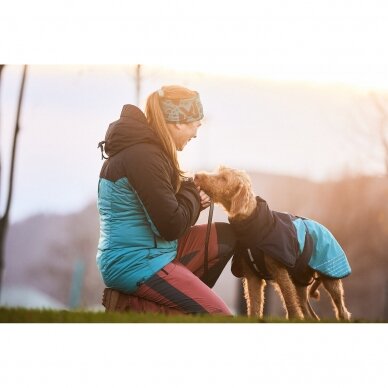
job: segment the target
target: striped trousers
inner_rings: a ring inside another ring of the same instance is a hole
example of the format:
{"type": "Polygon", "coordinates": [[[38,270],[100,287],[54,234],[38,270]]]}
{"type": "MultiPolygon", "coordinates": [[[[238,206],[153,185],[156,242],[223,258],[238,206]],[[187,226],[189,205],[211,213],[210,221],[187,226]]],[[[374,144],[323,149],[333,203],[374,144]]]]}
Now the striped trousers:
{"type": "Polygon", "coordinates": [[[113,290],[105,289],[105,304],[108,310],[128,310],[142,312],[156,312],[168,314],[211,314],[232,315],[229,309],[223,301],[212,289],[227,263],[233,255],[236,242],[236,238],[229,224],[225,223],[212,223],[208,249],[208,271],[204,274],[204,268],[206,224],[194,226],[184,235],[179,239],[176,258],[156,273],[149,279],[140,285],[136,292],[132,294],[122,294],[117,291],[112,295],[113,290]],[[114,297],[116,306],[112,306],[112,297],[114,297]]]}

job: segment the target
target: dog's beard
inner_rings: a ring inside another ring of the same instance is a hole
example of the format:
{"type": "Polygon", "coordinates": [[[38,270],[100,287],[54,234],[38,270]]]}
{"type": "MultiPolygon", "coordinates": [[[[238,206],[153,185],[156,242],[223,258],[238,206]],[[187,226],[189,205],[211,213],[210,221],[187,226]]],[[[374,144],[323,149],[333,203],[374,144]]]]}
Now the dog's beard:
{"type": "Polygon", "coordinates": [[[222,202],[218,202],[225,210],[228,214],[229,214],[231,206],[231,201],[227,200],[223,200],[222,202]]]}
{"type": "Polygon", "coordinates": [[[210,198],[214,203],[219,205],[224,208],[227,213],[229,213],[231,206],[231,202],[229,199],[225,199],[225,198],[220,199],[218,195],[211,191],[211,190],[208,191],[207,192],[205,188],[204,191],[208,194],[210,198]]]}

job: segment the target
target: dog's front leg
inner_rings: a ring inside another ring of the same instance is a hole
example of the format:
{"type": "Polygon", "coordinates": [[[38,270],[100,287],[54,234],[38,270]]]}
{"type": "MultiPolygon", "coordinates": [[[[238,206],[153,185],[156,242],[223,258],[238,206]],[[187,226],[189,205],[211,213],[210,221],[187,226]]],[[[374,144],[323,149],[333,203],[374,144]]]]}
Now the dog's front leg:
{"type": "Polygon", "coordinates": [[[264,296],[265,280],[260,279],[255,276],[251,277],[247,277],[242,279],[244,291],[244,296],[246,301],[247,307],[247,314],[249,317],[253,316],[258,318],[262,318],[263,316],[264,300],[264,296]]]}
{"type": "Polygon", "coordinates": [[[278,287],[277,288],[280,292],[280,296],[285,304],[285,308],[287,312],[287,317],[290,319],[304,319],[304,317],[295,286],[286,268],[281,265],[275,260],[267,256],[265,258],[265,262],[278,287]]]}
{"type": "Polygon", "coordinates": [[[243,282],[244,296],[246,301],[247,309],[247,315],[251,317],[253,316],[259,318],[263,318],[264,300],[264,291],[266,283],[265,280],[258,278],[256,274],[254,274],[248,265],[244,264],[243,267],[243,272],[245,276],[242,281],[243,282]]]}

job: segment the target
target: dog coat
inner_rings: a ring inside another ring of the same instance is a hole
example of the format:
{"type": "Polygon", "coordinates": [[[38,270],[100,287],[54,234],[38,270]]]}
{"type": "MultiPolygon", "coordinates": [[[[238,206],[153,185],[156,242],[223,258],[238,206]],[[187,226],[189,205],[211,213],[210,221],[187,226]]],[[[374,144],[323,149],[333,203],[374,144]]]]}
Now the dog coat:
{"type": "Polygon", "coordinates": [[[246,260],[260,277],[266,279],[272,278],[264,265],[264,255],[270,256],[289,268],[292,278],[302,284],[308,284],[312,278],[313,270],[332,278],[342,278],[351,274],[351,269],[344,251],[329,230],[322,225],[315,221],[285,213],[270,210],[266,201],[256,196],[257,205],[255,210],[249,218],[239,221],[229,220],[232,227],[236,234],[238,242],[238,248],[232,262],[232,272],[236,277],[243,277],[240,260],[246,260]]]}

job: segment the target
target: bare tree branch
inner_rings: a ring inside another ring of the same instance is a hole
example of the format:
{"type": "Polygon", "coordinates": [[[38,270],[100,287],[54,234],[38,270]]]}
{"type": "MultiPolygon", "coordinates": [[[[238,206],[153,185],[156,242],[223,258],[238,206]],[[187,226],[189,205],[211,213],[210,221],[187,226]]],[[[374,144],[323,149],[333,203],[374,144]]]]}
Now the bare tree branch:
{"type": "MultiPolygon", "coordinates": [[[[1,189],[2,174],[2,163],[1,148],[0,150],[0,187],[1,189]]],[[[0,98],[1,96],[1,79],[2,72],[5,66],[6,65],[0,64],[0,98]]],[[[1,135],[1,98],[0,100],[0,137],[1,135]]],[[[0,205],[1,203],[1,190],[0,191],[0,205]]]]}
{"type": "Polygon", "coordinates": [[[4,264],[4,250],[6,233],[8,228],[9,218],[9,213],[11,205],[12,199],[13,190],[14,172],[16,153],[16,149],[18,134],[20,129],[20,125],[19,123],[20,117],[23,98],[25,81],[27,73],[27,65],[24,65],[22,80],[20,88],[18,104],[13,141],[9,179],[7,200],[4,215],[0,219],[0,290],[1,292],[2,279],[4,264]]]}
{"type": "Polygon", "coordinates": [[[388,104],[382,102],[380,98],[374,93],[370,93],[373,102],[380,114],[379,133],[380,138],[384,151],[384,158],[386,175],[388,175],[388,125],[387,127],[388,119],[388,104]]]}
{"type": "Polygon", "coordinates": [[[140,102],[141,82],[141,66],[142,65],[138,64],[136,66],[136,73],[135,77],[136,85],[136,106],[140,107],[139,106],[140,102]]]}

